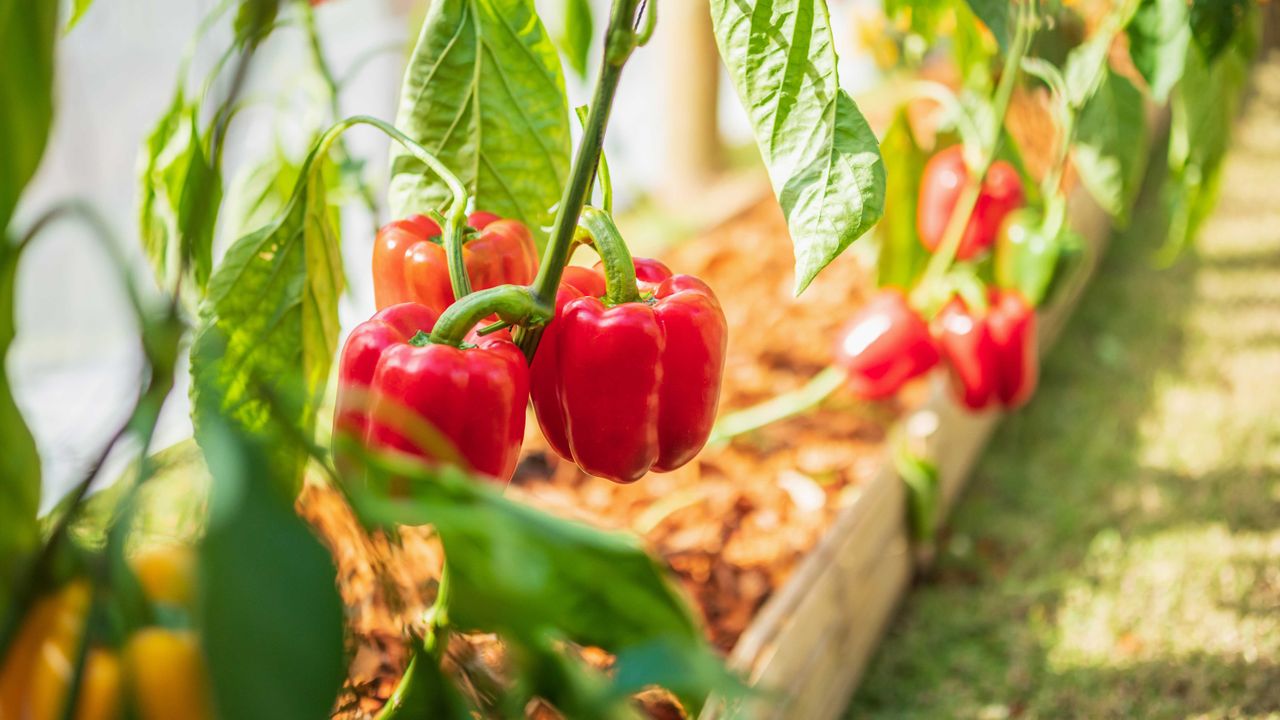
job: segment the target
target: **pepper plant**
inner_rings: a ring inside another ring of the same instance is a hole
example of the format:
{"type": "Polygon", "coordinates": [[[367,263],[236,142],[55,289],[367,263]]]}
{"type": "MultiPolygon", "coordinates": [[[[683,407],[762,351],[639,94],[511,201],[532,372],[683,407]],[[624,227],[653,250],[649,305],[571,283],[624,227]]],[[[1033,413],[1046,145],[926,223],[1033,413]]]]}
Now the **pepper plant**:
{"type": "MultiPolygon", "coordinates": [[[[408,62],[395,122],[339,115],[339,83],[326,59],[312,3],[301,0],[227,0],[201,29],[230,21],[234,40],[207,77],[195,82],[183,60],[172,101],[141,148],[138,231],[158,292],[147,292],[117,259],[136,314],[148,370],[128,420],[50,518],[39,518],[40,462],[4,373],[0,386],[0,716],[207,717],[315,719],[331,711],[345,672],[342,610],[331,556],[291,507],[303,482],[327,483],[371,530],[432,525],[448,559],[406,670],[381,717],[517,716],[537,697],[571,717],[635,717],[634,693],[661,685],[695,715],[709,694],[739,690],[711,650],[686,602],[635,539],[551,517],[503,496],[518,454],[529,397],[552,448],[587,472],[621,482],[688,463],[709,439],[721,441],[815,404],[847,382],[867,397],[883,397],[945,358],[973,405],[1024,403],[1035,383],[1034,306],[1050,291],[1069,253],[1063,178],[1068,160],[1099,203],[1122,220],[1133,199],[1146,155],[1142,90],[1108,61],[1121,33],[1153,99],[1173,98],[1170,197],[1186,209],[1174,238],[1189,236],[1211,202],[1231,113],[1252,48],[1257,9],[1249,0],[1122,0],[1061,68],[1034,53],[1033,35],[1066,9],[1053,2],[886,1],[927,47],[949,47],[964,88],[912,85],[941,106],[964,148],[926,155],[903,120],[880,142],[839,80],[826,0],[709,0],[719,50],[749,119],[795,246],[797,294],[880,220],[881,281],[895,288],[871,303],[841,344],[840,368],[823,372],[801,393],[722,420],[713,434],[727,331],[721,303],[706,283],[631,254],[614,222],[603,140],[628,59],[651,39],[660,13],[655,0],[613,0],[599,38],[585,2],[567,0],[554,41],[530,0],[432,0],[408,62]],[[326,89],[326,118],[305,158],[265,157],[225,188],[223,154],[262,46],[288,28],[305,33],[311,67],[326,89]],[[1014,89],[1030,75],[1049,85],[1059,110],[1061,152],[1037,197],[1002,126],[1014,89]],[[139,552],[150,489],[179,475],[207,478],[208,496],[183,548],[139,552]],[[151,436],[188,347],[196,446],[153,448],[151,436]],[[344,195],[391,216],[375,235],[373,268],[343,267],[339,231],[344,195]],[[454,639],[495,632],[508,649],[505,681],[480,687],[460,675],[450,654],[454,639]],[[340,344],[337,304],[348,272],[372,272],[379,311],[340,344]],[[354,126],[393,140],[385,203],[342,138],[354,126]],[[558,46],[594,87],[576,147],[558,46]],[[138,452],[133,470],[111,490],[90,498],[108,452],[128,440],[138,452]],[[928,189],[929,164],[948,164],[959,191],[940,197],[928,189]],[[602,258],[595,270],[567,266],[577,245],[590,245],[602,258]],[[602,648],[613,660],[607,673],[582,662],[580,647],[602,648]],[[327,400],[332,375],[338,378],[332,429],[327,400]],[[1009,212],[1026,198],[1038,216],[1009,212]],[[30,658],[56,656],[61,673],[30,658]]],[[[73,201],[50,209],[25,229],[12,226],[19,195],[37,168],[53,117],[54,46],[84,13],[112,11],[78,0],[64,25],[57,4],[0,0],[0,138],[8,149],[0,163],[0,359],[14,340],[14,285],[21,255],[52,221],[78,217],[114,247],[96,215],[73,201]]]]}

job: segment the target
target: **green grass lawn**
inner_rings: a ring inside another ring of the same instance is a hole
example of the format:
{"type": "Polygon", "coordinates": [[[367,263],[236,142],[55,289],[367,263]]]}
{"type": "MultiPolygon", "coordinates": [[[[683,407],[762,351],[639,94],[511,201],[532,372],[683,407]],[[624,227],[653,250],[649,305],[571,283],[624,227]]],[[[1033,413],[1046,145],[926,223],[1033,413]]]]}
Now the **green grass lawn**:
{"type": "Polygon", "coordinates": [[[1102,271],[1045,367],[1041,393],[1027,410],[1003,423],[950,523],[933,572],[912,590],[847,713],[852,718],[1280,718],[1280,199],[1280,62],[1261,66],[1226,171],[1223,200],[1198,242],[1172,269],[1156,269],[1153,258],[1165,234],[1158,193],[1149,192],[1129,229],[1116,234],[1102,271]]]}

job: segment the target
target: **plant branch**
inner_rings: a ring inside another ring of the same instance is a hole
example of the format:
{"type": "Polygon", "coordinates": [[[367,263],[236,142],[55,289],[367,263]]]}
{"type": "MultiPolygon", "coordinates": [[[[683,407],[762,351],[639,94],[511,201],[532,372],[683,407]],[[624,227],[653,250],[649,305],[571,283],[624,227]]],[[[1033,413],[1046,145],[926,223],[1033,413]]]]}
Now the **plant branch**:
{"type": "MultiPolygon", "coordinates": [[[[614,0],[608,25],[601,69],[586,125],[575,156],[569,180],[565,187],[557,212],[550,240],[544,252],[537,276],[532,287],[537,303],[549,307],[554,306],[557,289],[571,251],[581,212],[598,165],[609,117],[623,67],[636,46],[637,37],[634,25],[641,0],[614,0]]],[[[526,327],[517,332],[517,341],[527,358],[532,359],[542,334],[541,327],[526,327]]]]}

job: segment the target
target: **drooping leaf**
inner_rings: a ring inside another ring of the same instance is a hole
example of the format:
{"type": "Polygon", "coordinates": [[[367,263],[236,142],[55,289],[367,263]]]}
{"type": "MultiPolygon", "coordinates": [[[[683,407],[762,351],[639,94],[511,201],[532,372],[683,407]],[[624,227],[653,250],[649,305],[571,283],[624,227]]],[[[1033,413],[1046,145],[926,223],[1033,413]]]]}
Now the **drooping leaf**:
{"type": "MultiPolygon", "coordinates": [[[[264,444],[265,438],[244,433],[237,422],[221,414],[224,404],[215,386],[203,385],[197,410],[202,430],[202,445],[212,477],[208,530],[199,552],[200,575],[198,621],[209,667],[214,699],[221,717],[310,720],[328,716],[346,673],[343,657],[343,606],[336,587],[336,572],[330,555],[292,508],[292,496],[279,492],[287,478],[270,476],[274,449],[264,444]]],[[[231,360],[207,356],[203,362],[217,363],[231,360]]]]}
{"type": "Polygon", "coordinates": [[[171,287],[181,266],[187,265],[198,286],[204,288],[211,272],[213,236],[222,195],[221,173],[199,128],[199,106],[187,102],[180,87],[169,109],[158,121],[143,147],[139,165],[139,228],[146,254],[162,287],[171,287]]]}
{"type": "Polygon", "coordinates": [[[1163,104],[1182,75],[1186,57],[1186,51],[1191,38],[1186,0],[1143,0],[1127,29],[1130,54],[1135,65],[1149,85],[1154,99],[1163,104]]]}
{"type": "Polygon", "coordinates": [[[1190,9],[1190,21],[1192,33],[1197,45],[1204,54],[1207,61],[1211,63],[1224,51],[1242,26],[1246,25],[1254,0],[1193,0],[1190,9]]]}
{"type": "MultiPolygon", "coordinates": [[[[337,298],[345,285],[333,209],[326,202],[323,175],[314,165],[282,218],[237,240],[229,249],[211,280],[201,312],[201,320],[192,355],[193,393],[213,385],[222,389],[225,413],[250,432],[278,435],[279,405],[273,407],[273,397],[288,398],[288,430],[310,437],[314,431],[315,415],[336,349],[338,334],[337,298]],[[207,343],[225,341],[225,358],[215,364],[208,361],[207,343]]],[[[299,483],[305,458],[295,443],[280,442],[273,447],[273,473],[299,483]]],[[[203,436],[197,423],[197,440],[203,436]]]]}
{"type": "Polygon", "coordinates": [[[13,596],[12,583],[24,560],[35,548],[40,536],[37,518],[41,491],[41,476],[40,461],[34,440],[14,400],[5,364],[8,352],[16,334],[14,304],[16,272],[21,251],[19,246],[9,242],[0,235],[0,618],[6,617],[9,603],[13,596]]]}
{"type": "Polygon", "coordinates": [[[1129,80],[1108,68],[1101,83],[1085,104],[1078,121],[1077,140],[1073,156],[1083,184],[1106,211],[1123,222],[1127,220],[1129,210],[1140,186],[1146,168],[1147,150],[1147,129],[1142,92],[1129,80]]]}
{"type": "Polygon", "coordinates": [[[594,25],[590,0],[562,0],[562,24],[555,36],[556,42],[568,60],[570,66],[579,77],[586,77],[594,25]]]}
{"type": "MultiPolygon", "coordinates": [[[[403,83],[396,126],[435,155],[454,172],[471,193],[477,208],[522,221],[530,228],[541,247],[570,168],[570,119],[559,57],[530,0],[440,0],[431,4],[403,83]]],[[[450,197],[444,183],[398,144],[393,150],[388,200],[393,218],[442,206],[450,197]]]]}
{"type": "Polygon", "coordinates": [[[882,287],[889,286],[908,290],[912,287],[928,260],[928,254],[919,240],[917,228],[917,214],[920,181],[927,158],[915,139],[904,107],[896,114],[881,143],[881,153],[885,160],[887,180],[884,218],[875,230],[881,243],[877,264],[877,284],[882,287]]]}
{"type": "Polygon", "coordinates": [[[0,219],[0,236],[7,229],[22,190],[35,172],[45,149],[53,113],[53,93],[54,47],[58,28],[57,19],[58,1],[1,0],[0,5],[0,140],[0,219]]]}
{"type": "Polygon", "coordinates": [[[763,158],[788,223],[796,255],[796,294],[801,293],[821,270],[880,219],[884,211],[885,172],[876,137],[850,96],[840,88],[826,0],[785,0],[752,4],[744,0],[711,0],[712,16],[720,51],[739,96],[747,110],[763,158]]]}
{"type": "Polygon", "coordinates": [[[669,681],[682,700],[696,708],[708,692],[729,686],[726,674],[707,670],[718,666],[690,610],[661,567],[645,553],[635,538],[560,519],[507,499],[497,491],[454,470],[443,469],[428,478],[413,478],[411,499],[390,499],[380,492],[357,489],[353,498],[357,509],[365,519],[384,524],[432,525],[440,534],[449,564],[449,619],[460,628],[498,632],[524,645],[538,645],[545,633],[585,645],[599,647],[617,655],[616,679],[630,689],[669,681]],[[664,661],[652,662],[656,654],[664,661]]]}

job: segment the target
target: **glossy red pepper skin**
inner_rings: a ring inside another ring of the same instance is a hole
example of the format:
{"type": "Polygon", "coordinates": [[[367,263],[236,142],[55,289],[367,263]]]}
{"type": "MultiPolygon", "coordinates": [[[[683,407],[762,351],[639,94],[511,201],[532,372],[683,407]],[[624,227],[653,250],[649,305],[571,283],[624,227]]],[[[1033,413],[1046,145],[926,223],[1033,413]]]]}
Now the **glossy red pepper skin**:
{"type": "Polygon", "coordinates": [[[992,295],[987,322],[996,349],[999,372],[998,397],[1005,407],[1012,409],[1026,405],[1038,386],[1039,364],[1037,316],[1035,310],[1027,300],[1017,291],[994,291],[992,295]]]}
{"type": "Polygon", "coordinates": [[[652,294],[651,300],[606,306],[598,295],[603,294],[604,278],[593,281],[582,275],[561,284],[556,315],[544,334],[532,366],[532,399],[538,419],[552,449],[588,473],[622,483],[634,482],[649,471],[667,472],[689,462],[705,444],[714,423],[722,379],[728,328],[719,302],[706,284],[690,275],[673,275],[660,264],[637,259],[637,287],[652,294]],[[585,284],[596,286],[584,295],[585,284]]]}
{"type": "MultiPolygon", "coordinates": [[[[436,222],[425,216],[415,215],[407,219],[392,222],[381,229],[375,242],[372,262],[375,302],[379,309],[405,302],[416,302],[442,313],[454,300],[445,251],[442,245],[431,240],[440,238],[441,230],[436,222]]],[[[518,221],[501,219],[491,213],[477,212],[469,216],[468,225],[478,231],[478,235],[463,245],[463,259],[474,291],[506,284],[530,284],[537,272],[537,251],[529,230],[518,221]]]]}
{"type": "Polygon", "coordinates": [[[522,440],[529,392],[529,373],[522,354],[505,331],[482,337],[471,336],[465,349],[439,344],[414,345],[409,342],[419,332],[430,333],[439,315],[429,307],[406,302],[384,309],[351,332],[342,352],[339,367],[339,388],[335,418],[335,434],[348,433],[361,439],[368,447],[396,450],[429,460],[459,463],[476,472],[505,483],[514,471],[522,440]]]}
{"type": "Polygon", "coordinates": [[[877,293],[854,317],[839,335],[835,350],[835,364],[847,373],[849,388],[859,397],[869,400],[885,399],[897,393],[906,382],[927,372],[937,365],[940,355],[926,323],[909,305],[904,294],[897,289],[885,289],[877,293]]]}
{"type": "MultiPolygon", "coordinates": [[[[931,252],[936,251],[943,240],[947,226],[969,176],[963,153],[963,147],[956,145],[938,152],[929,160],[922,175],[918,208],[917,227],[922,244],[931,252]]],[[[1001,226],[1007,215],[1023,205],[1025,199],[1022,181],[1016,169],[1005,161],[995,161],[989,169],[956,255],[958,260],[970,260],[988,251],[994,244],[1001,226]]]]}
{"type": "Polygon", "coordinates": [[[982,410],[998,399],[1000,376],[998,349],[985,316],[973,314],[959,297],[952,299],[939,313],[934,322],[933,330],[942,354],[950,369],[953,388],[959,401],[970,410],[982,410]]]}

